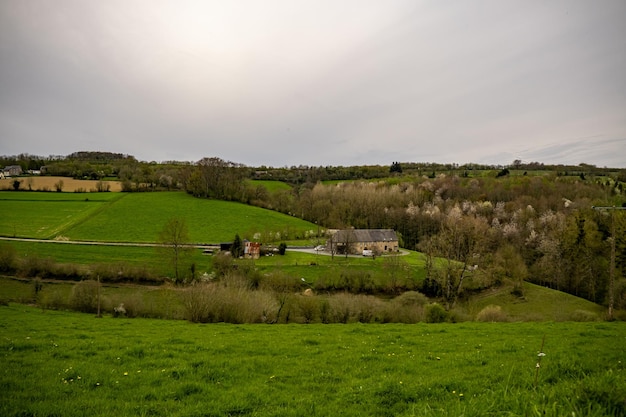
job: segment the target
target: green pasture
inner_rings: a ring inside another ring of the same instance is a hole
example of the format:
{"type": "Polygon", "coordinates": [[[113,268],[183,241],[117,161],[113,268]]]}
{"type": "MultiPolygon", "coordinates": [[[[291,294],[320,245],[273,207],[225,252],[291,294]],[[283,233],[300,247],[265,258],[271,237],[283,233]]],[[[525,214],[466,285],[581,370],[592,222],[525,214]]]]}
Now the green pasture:
{"type": "Polygon", "coordinates": [[[292,187],[288,184],[284,182],[280,181],[266,180],[248,180],[248,184],[255,187],[260,186],[264,187],[268,192],[273,193],[279,191],[290,191],[292,187]]]}
{"type": "MultiPolygon", "coordinates": [[[[424,277],[424,254],[409,251],[407,255],[397,256],[386,256],[374,258],[334,256],[302,252],[288,249],[284,256],[277,255],[269,257],[263,257],[254,261],[235,261],[237,262],[252,263],[261,274],[282,273],[295,279],[305,278],[308,283],[314,284],[321,279],[335,278],[349,270],[352,274],[368,275],[374,282],[386,283],[393,274],[399,281],[420,282],[424,277]]],[[[43,259],[50,259],[56,262],[92,266],[108,264],[125,264],[136,267],[147,266],[161,276],[172,276],[172,265],[170,260],[164,256],[164,252],[148,246],[124,246],[75,244],[52,242],[33,242],[11,241],[9,242],[0,242],[0,248],[7,247],[14,248],[18,256],[25,259],[36,257],[43,259]]],[[[184,260],[183,269],[194,262],[198,274],[210,273],[213,256],[202,254],[202,249],[193,249],[189,258],[184,260]]]]}
{"type": "Polygon", "coordinates": [[[130,193],[94,217],[69,229],[65,233],[70,239],[83,240],[139,242],[154,242],[168,220],[175,217],[183,218],[188,226],[191,241],[197,243],[217,243],[225,241],[232,241],[236,233],[245,236],[267,232],[280,232],[286,239],[294,238],[308,230],[314,229],[314,225],[296,218],[271,211],[238,203],[217,200],[199,199],[182,192],[130,193]]]}
{"type": "Polygon", "coordinates": [[[280,272],[298,278],[305,278],[307,282],[313,284],[321,279],[339,276],[342,272],[349,271],[354,274],[366,274],[376,282],[386,282],[392,274],[396,275],[398,280],[416,282],[421,282],[425,276],[425,257],[422,253],[406,251],[408,255],[394,256],[382,256],[374,258],[369,257],[351,256],[347,257],[340,255],[331,256],[326,254],[318,254],[287,250],[286,256],[263,257],[255,261],[255,267],[263,273],[280,272]]]}
{"type": "Polygon", "coordinates": [[[564,323],[369,325],[199,325],[171,320],[96,318],[92,315],[42,310],[21,305],[0,306],[0,416],[234,416],[333,416],[623,416],[626,412],[625,323],[564,323]]]}
{"type": "Polygon", "coordinates": [[[554,290],[530,283],[524,282],[524,296],[521,298],[511,293],[512,285],[505,285],[491,289],[482,294],[460,303],[459,309],[463,311],[470,317],[475,317],[478,312],[490,305],[497,305],[514,321],[543,321],[547,320],[556,321],[579,320],[579,321],[604,319],[606,315],[606,308],[587,300],[560,291],[554,290]]]}
{"type": "Polygon", "coordinates": [[[20,192],[0,191],[0,208],[2,212],[0,219],[0,236],[23,237],[43,239],[49,239],[61,234],[64,230],[72,225],[84,220],[121,196],[120,194],[106,193],[91,193],[87,194],[69,193],[20,192]]]}
{"type": "Polygon", "coordinates": [[[197,243],[218,243],[232,240],[237,232],[243,237],[253,238],[254,234],[267,235],[272,234],[272,239],[294,241],[304,238],[307,231],[316,230],[315,225],[285,214],[237,203],[195,198],[183,192],[166,192],[122,194],[118,193],[83,194],[61,193],[26,193],[4,192],[0,194],[0,205],[3,215],[0,225],[0,235],[47,239],[59,236],[75,240],[114,242],[155,242],[167,221],[175,217],[183,218],[188,226],[191,241],[197,243]]]}
{"type": "MultiPolygon", "coordinates": [[[[173,276],[171,260],[166,256],[167,252],[151,246],[124,246],[77,244],[49,242],[0,241],[0,250],[6,247],[11,247],[15,249],[16,255],[23,259],[31,259],[35,257],[41,259],[49,259],[60,264],[74,264],[90,266],[94,267],[98,265],[126,265],[134,267],[145,267],[162,276],[173,276]]],[[[185,258],[182,267],[186,268],[193,263],[196,267],[199,274],[210,272],[212,257],[202,254],[202,249],[194,249],[189,252],[189,257],[185,258]]]]}

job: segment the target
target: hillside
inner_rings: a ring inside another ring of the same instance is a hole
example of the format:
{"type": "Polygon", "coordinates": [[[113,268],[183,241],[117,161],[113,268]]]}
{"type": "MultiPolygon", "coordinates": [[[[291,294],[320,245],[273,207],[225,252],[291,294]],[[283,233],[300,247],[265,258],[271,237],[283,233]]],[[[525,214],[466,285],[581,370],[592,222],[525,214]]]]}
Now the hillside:
{"type": "Polygon", "coordinates": [[[113,242],[155,242],[159,233],[168,220],[175,217],[184,219],[188,226],[191,241],[195,243],[218,243],[224,241],[231,241],[236,233],[251,239],[258,233],[274,240],[295,240],[304,238],[307,233],[317,228],[314,224],[277,212],[239,203],[195,198],[183,192],[135,193],[100,193],[78,194],[72,193],[0,192],[0,208],[5,215],[4,220],[0,225],[0,236],[53,239],[60,236],[73,240],[113,242]]]}
{"type": "Polygon", "coordinates": [[[491,305],[500,306],[508,319],[512,321],[582,321],[603,319],[606,314],[606,308],[584,299],[559,291],[543,287],[527,282],[524,285],[524,297],[518,297],[511,294],[512,286],[508,285],[492,289],[471,298],[460,307],[464,311],[473,318],[484,308],[491,305]]]}

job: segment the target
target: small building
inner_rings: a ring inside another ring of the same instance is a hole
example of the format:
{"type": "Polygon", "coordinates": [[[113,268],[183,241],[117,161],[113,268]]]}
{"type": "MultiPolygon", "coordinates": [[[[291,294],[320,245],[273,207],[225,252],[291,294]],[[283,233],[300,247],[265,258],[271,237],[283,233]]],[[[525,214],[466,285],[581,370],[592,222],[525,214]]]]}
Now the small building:
{"type": "Polygon", "coordinates": [[[244,256],[245,258],[254,259],[259,259],[261,251],[261,244],[257,242],[253,242],[246,240],[244,242],[244,256]]]}
{"type": "Polygon", "coordinates": [[[399,242],[398,237],[395,231],[391,229],[347,229],[336,231],[330,238],[331,250],[335,247],[335,252],[340,253],[359,254],[368,253],[379,254],[399,251],[399,242]]]}
{"type": "Polygon", "coordinates": [[[9,177],[22,175],[23,171],[20,165],[11,165],[7,166],[2,170],[5,177],[9,177]]]}

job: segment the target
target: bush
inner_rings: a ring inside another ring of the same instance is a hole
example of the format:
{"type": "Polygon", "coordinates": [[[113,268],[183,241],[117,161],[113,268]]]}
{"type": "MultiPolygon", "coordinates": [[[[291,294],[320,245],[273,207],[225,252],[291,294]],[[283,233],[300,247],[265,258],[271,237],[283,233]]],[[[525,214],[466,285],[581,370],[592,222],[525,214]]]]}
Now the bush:
{"type": "Polygon", "coordinates": [[[297,297],[297,303],[301,317],[305,323],[312,323],[317,318],[319,310],[319,305],[317,297],[313,296],[301,295],[297,297]]]}
{"type": "Polygon", "coordinates": [[[402,294],[395,298],[394,297],[394,302],[396,302],[402,306],[423,306],[427,304],[428,298],[423,294],[419,292],[415,291],[407,291],[402,294]]]}
{"type": "Polygon", "coordinates": [[[52,259],[48,258],[41,258],[37,256],[30,256],[22,258],[18,265],[17,272],[18,275],[24,277],[39,277],[43,278],[50,275],[50,272],[53,268],[54,263],[52,259]]]}
{"type": "Polygon", "coordinates": [[[0,247],[0,272],[7,273],[14,272],[17,266],[17,252],[14,247],[10,245],[2,244],[0,247]]]}
{"type": "Polygon", "coordinates": [[[441,323],[446,321],[448,313],[440,304],[434,303],[425,307],[425,319],[427,323],[441,323]]]}
{"type": "Polygon", "coordinates": [[[407,291],[390,301],[384,310],[381,319],[383,322],[416,323],[423,320],[424,312],[424,307],[427,303],[428,299],[424,294],[414,291],[407,291]]]}
{"type": "Polygon", "coordinates": [[[61,288],[57,288],[51,289],[51,287],[47,286],[46,290],[42,292],[39,302],[39,305],[44,309],[60,310],[69,307],[67,297],[61,288]]]}
{"type": "Polygon", "coordinates": [[[476,317],[476,320],[482,322],[504,322],[508,321],[508,317],[506,313],[502,311],[501,306],[497,305],[488,305],[479,312],[476,317]]]}
{"type": "Polygon", "coordinates": [[[265,275],[259,282],[259,288],[263,290],[270,290],[275,291],[281,293],[285,292],[289,292],[293,293],[298,292],[302,289],[303,285],[302,281],[294,278],[284,273],[280,272],[276,272],[265,275]]]}
{"type": "Polygon", "coordinates": [[[340,279],[340,285],[339,289],[341,289],[355,293],[371,293],[374,289],[375,286],[373,281],[369,272],[346,269],[341,272],[340,279]]]}
{"type": "Polygon", "coordinates": [[[221,277],[231,272],[234,268],[234,261],[231,255],[222,252],[215,255],[212,259],[212,267],[217,277],[221,277]]]}
{"type": "Polygon", "coordinates": [[[598,321],[599,319],[598,315],[596,313],[585,310],[577,310],[572,313],[570,317],[571,321],[582,322],[587,322],[598,321]]]}
{"type": "Polygon", "coordinates": [[[72,309],[87,313],[93,313],[97,312],[98,306],[98,296],[100,285],[97,281],[90,280],[82,281],[73,286],[69,302],[72,309]]]}
{"type": "Polygon", "coordinates": [[[92,275],[99,277],[101,282],[109,282],[111,283],[120,282],[149,283],[151,284],[164,282],[163,278],[156,276],[147,266],[133,266],[123,262],[107,264],[99,264],[91,265],[92,275]]]}
{"type": "Polygon", "coordinates": [[[364,323],[370,322],[378,318],[380,313],[383,309],[383,302],[373,296],[361,295],[356,295],[345,293],[332,295],[329,300],[329,309],[328,316],[331,322],[342,323],[347,323],[352,321],[356,321],[364,323]]]}
{"type": "Polygon", "coordinates": [[[111,312],[115,316],[122,316],[130,318],[141,317],[145,317],[149,316],[144,309],[143,297],[141,293],[134,293],[113,299],[107,306],[106,310],[111,312]]]}
{"type": "Polygon", "coordinates": [[[278,304],[272,294],[265,291],[252,291],[245,288],[234,286],[227,287],[216,283],[195,284],[181,292],[186,318],[193,322],[215,322],[240,323],[258,323],[275,321],[278,308],[278,304]]]}

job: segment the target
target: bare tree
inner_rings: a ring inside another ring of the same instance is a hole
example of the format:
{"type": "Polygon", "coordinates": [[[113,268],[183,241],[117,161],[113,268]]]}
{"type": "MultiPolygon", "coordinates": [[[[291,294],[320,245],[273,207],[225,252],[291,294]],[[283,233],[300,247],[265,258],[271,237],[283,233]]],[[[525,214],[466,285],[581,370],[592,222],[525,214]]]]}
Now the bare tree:
{"type": "Polygon", "coordinates": [[[159,242],[163,245],[159,248],[169,257],[175,273],[175,282],[177,283],[181,281],[180,270],[181,263],[190,255],[191,250],[191,246],[189,246],[189,234],[187,225],[184,219],[176,218],[171,218],[165,225],[159,235],[159,242]]]}
{"type": "Polygon", "coordinates": [[[429,239],[421,245],[429,257],[436,256],[443,258],[441,262],[431,261],[428,268],[441,289],[441,293],[448,309],[452,308],[463,289],[463,283],[469,272],[477,265],[488,228],[486,221],[482,218],[461,215],[456,208],[452,208],[448,214],[442,225],[439,233],[429,239]]]}

